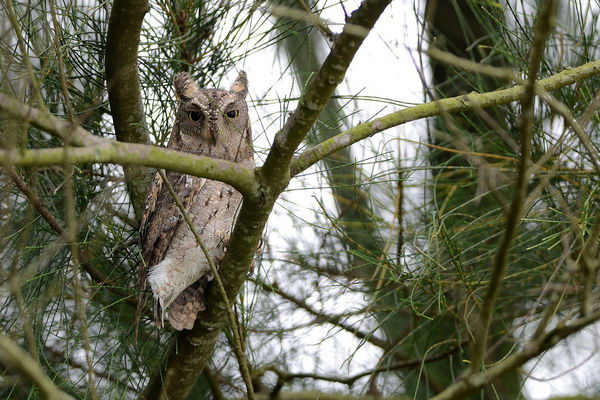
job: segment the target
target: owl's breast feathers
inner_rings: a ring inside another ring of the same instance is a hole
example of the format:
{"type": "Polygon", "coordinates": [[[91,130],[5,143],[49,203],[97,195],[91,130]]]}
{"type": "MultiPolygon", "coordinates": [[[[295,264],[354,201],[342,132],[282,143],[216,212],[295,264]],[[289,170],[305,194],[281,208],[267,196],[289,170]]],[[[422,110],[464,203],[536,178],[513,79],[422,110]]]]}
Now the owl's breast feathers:
{"type": "MultiPolygon", "coordinates": [[[[142,262],[139,269],[139,276],[140,288],[143,292],[147,284],[149,268],[162,262],[167,254],[175,235],[180,227],[185,221],[176,203],[160,175],[157,173],[148,194],[141,224],[142,262]]],[[[180,199],[185,209],[189,210],[197,195],[201,191],[206,179],[167,171],[166,176],[180,199]]],[[[162,327],[162,320],[159,324],[157,316],[162,316],[165,310],[160,310],[160,302],[154,306],[155,315],[158,325],[162,327]]],[[[139,303],[145,302],[144,296],[141,296],[139,303]]],[[[139,305],[137,313],[141,312],[141,305],[139,305]]]]}
{"type": "MultiPolygon", "coordinates": [[[[148,195],[141,225],[142,262],[140,266],[140,300],[138,304],[138,319],[144,302],[144,292],[147,282],[151,286],[155,305],[154,312],[157,325],[161,327],[165,312],[172,325],[179,330],[192,328],[198,312],[205,307],[204,294],[207,283],[213,278],[208,259],[218,265],[224,254],[242,197],[240,193],[225,183],[167,171],[166,178],[178,196],[207,250],[205,255],[184,218],[165,183],[157,173],[148,195]]],[[[246,74],[241,72],[229,91],[218,89],[200,89],[188,73],[180,73],[175,76],[174,87],[178,103],[175,122],[167,147],[178,151],[236,162],[248,168],[254,168],[251,130],[245,98],[248,92],[246,74]]]]}
{"type": "MultiPolygon", "coordinates": [[[[158,175],[149,194],[147,202],[147,211],[144,215],[145,226],[142,231],[142,238],[144,266],[143,277],[150,284],[154,299],[154,315],[157,325],[161,326],[166,313],[171,324],[178,330],[192,328],[198,312],[205,309],[204,293],[207,284],[214,278],[207,259],[190,228],[183,218],[167,187],[158,175]]],[[[208,255],[213,263],[218,264],[223,257],[242,197],[240,193],[225,183],[176,173],[167,173],[167,178],[180,199],[208,251],[208,255]]]]}

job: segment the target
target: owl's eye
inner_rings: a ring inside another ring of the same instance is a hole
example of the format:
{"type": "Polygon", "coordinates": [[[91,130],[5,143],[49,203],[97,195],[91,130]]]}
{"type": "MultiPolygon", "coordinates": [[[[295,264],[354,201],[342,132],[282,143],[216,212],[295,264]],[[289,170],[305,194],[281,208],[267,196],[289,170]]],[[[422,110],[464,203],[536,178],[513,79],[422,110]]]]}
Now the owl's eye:
{"type": "Polygon", "coordinates": [[[232,119],[238,117],[239,115],[239,110],[230,110],[232,111],[228,111],[226,114],[227,117],[232,119]]]}
{"type": "Polygon", "coordinates": [[[199,121],[201,119],[202,115],[200,112],[195,111],[192,111],[188,112],[188,118],[190,121],[195,122],[199,121]]]}

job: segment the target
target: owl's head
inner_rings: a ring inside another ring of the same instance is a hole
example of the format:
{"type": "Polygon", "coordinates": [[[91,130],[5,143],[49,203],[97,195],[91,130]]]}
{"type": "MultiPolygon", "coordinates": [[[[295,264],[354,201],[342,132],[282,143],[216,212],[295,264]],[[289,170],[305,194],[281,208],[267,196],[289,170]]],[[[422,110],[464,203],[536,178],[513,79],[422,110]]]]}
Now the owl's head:
{"type": "Polygon", "coordinates": [[[251,141],[251,137],[246,137],[249,133],[248,109],[245,100],[248,91],[247,87],[248,83],[246,73],[241,71],[229,90],[213,89],[200,89],[190,75],[186,72],[178,73],[174,79],[174,87],[178,102],[177,120],[180,134],[192,136],[207,142],[215,147],[218,143],[225,143],[230,142],[236,138],[251,141]]]}

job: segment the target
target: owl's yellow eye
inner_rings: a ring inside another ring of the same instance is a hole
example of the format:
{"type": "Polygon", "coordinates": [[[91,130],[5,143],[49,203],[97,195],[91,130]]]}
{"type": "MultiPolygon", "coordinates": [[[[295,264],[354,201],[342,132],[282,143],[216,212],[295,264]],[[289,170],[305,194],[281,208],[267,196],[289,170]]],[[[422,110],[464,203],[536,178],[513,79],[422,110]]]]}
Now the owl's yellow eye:
{"type": "Polygon", "coordinates": [[[190,121],[195,122],[199,121],[201,119],[202,115],[200,112],[195,111],[192,111],[188,112],[188,118],[190,121]]]}
{"type": "Polygon", "coordinates": [[[230,110],[232,111],[228,111],[226,114],[227,117],[232,119],[238,117],[239,115],[239,110],[230,110]]]}

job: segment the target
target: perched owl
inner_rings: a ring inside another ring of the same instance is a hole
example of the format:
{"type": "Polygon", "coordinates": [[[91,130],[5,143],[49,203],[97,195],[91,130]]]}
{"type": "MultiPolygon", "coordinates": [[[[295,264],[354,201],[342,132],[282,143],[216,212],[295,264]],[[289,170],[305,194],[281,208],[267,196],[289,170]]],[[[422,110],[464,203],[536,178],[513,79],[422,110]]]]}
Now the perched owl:
{"type": "MultiPolygon", "coordinates": [[[[214,278],[205,255],[159,174],[157,174],[147,197],[141,227],[142,250],[143,262],[140,268],[140,281],[143,288],[149,282],[154,300],[154,318],[158,326],[162,327],[165,315],[176,330],[192,329],[198,312],[205,309],[204,293],[208,283],[214,278]]],[[[248,168],[254,168],[252,139],[247,106],[245,99],[247,92],[247,76],[241,71],[230,91],[217,89],[200,89],[188,73],[178,73],[173,80],[178,103],[176,118],[167,148],[239,163],[248,168]]],[[[168,171],[166,176],[180,199],[216,265],[223,258],[242,198],[238,191],[225,183],[168,171]]]]}

